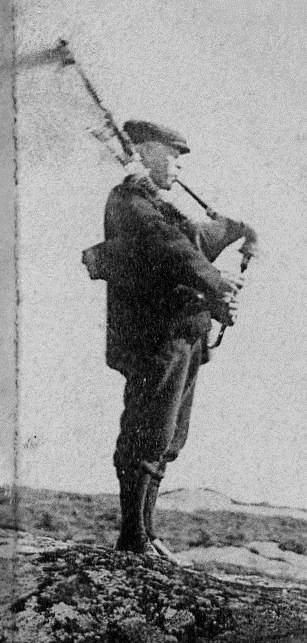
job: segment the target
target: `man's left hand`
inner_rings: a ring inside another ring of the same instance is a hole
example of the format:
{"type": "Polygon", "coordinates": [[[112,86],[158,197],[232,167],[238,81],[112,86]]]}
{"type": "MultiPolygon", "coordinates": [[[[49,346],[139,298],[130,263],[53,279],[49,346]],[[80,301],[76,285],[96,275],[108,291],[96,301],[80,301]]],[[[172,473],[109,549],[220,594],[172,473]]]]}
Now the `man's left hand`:
{"type": "Polygon", "coordinates": [[[233,293],[235,294],[240,290],[241,290],[244,284],[244,278],[243,274],[237,275],[229,271],[221,271],[221,276],[224,281],[228,282],[233,293]]]}

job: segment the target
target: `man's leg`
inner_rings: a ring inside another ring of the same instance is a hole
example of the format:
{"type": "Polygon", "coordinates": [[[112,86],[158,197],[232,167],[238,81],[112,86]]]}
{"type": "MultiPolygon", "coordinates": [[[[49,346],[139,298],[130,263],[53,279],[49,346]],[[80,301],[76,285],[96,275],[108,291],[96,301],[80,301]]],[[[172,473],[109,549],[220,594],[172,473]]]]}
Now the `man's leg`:
{"type": "Polygon", "coordinates": [[[146,546],[148,539],[145,528],[143,519],[144,507],[148,485],[150,480],[150,474],[144,471],[140,466],[138,470],[132,468],[122,471],[118,471],[118,477],[120,486],[121,524],[121,530],[116,547],[119,550],[130,550],[138,553],[142,553],[146,550],[146,546]]]}
{"type": "Polygon", "coordinates": [[[196,340],[191,348],[191,353],[189,367],[185,385],[177,417],[176,426],[173,437],[165,456],[167,462],[171,462],[175,460],[184,446],[187,440],[190,422],[193,401],[198,372],[201,363],[202,355],[202,349],[201,340],[196,340]]]}
{"type": "Polygon", "coordinates": [[[152,542],[157,536],[154,527],[154,512],[156,503],[158,496],[160,485],[164,476],[166,468],[166,461],[162,461],[159,465],[158,470],[161,475],[161,478],[155,477],[150,480],[147,491],[144,508],[144,520],[146,532],[152,542]]]}
{"type": "MultiPolygon", "coordinates": [[[[165,454],[159,469],[164,478],[167,462],[173,461],[177,458],[187,439],[191,413],[193,400],[198,371],[201,361],[202,349],[200,340],[197,340],[191,348],[188,370],[180,404],[178,410],[173,437],[165,454]]],[[[154,527],[154,511],[162,478],[162,475],[160,480],[156,478],[149,482],[146,498],[144,512],[145,524],[146,530],[151,540],[157,539],[154,527]]]]}
{"type": "Polygon", "coordinates": [[[169,341],[159,355],[139,361],[127,376],[127,383],[124,396],[125,408],[121,418],[121,430],[117,443],[114,459],[121,490],[122,524],[118,544],[118,548],[139,551],[144,549],[147,537],[144,522],[145,499],[150,481],[158,481],[163,475],[163,456],[173,439],[176,423],[188,372],[191,351],[191,347],[184,339],[169,341]]]}

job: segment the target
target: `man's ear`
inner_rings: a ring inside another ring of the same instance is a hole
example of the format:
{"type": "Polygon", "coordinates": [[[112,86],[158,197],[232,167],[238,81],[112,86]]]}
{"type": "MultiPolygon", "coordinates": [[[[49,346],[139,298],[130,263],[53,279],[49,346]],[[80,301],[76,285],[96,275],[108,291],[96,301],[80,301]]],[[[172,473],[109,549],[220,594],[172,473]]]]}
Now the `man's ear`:
{"type": "Polygon", "coordinates": [[[150,155],[152,151],[152,147],[151,143],[147,141],[148,142],[141,143],[136,145],[135,147],[136,151],[140,154],[141,159],[146,168],[147,166],[148,168],[150,157],[150,155]]]}

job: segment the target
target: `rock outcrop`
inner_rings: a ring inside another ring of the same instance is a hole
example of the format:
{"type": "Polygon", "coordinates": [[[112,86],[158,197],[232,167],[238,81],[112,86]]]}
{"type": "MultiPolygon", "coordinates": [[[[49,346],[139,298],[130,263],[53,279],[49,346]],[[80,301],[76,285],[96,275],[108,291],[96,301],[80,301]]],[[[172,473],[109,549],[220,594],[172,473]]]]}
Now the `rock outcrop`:
{"type": "Polygon", "coordinates": [[[117,552],[108,547],[69,542],[22,533],[17,538],[12,530],[2,530],[1,569],[10,591],[2,593],[0,643],[73,643],[77,642],[134,643],[189,643],[211,641],[233,642],[305,641],[307,637],[307,596],[302,585],[265,579],[250,575],[239,575],[221,579],[195,570],[184,570],[160,558],[117,552]]]}

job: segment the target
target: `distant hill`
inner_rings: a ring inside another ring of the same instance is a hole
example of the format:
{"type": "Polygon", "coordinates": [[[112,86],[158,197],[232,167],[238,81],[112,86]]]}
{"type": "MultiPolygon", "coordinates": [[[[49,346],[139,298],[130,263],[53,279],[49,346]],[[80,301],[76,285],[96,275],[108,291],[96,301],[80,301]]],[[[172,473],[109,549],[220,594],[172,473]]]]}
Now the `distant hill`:
{"type": "Polygon", "coordinates": [[[207,488],[185,489],[184,488],[164,492],[160,495],[158,503],[160,509],[177,510],[188,512],[192,512],[207,509],[211,511],[226,511],[252,513],[267,516],[290,516],[298,519],[307,520],[307,509],[282,506],[276,506],[265,503],[246,503],[237,501],[220,492],[207,488]]]}

